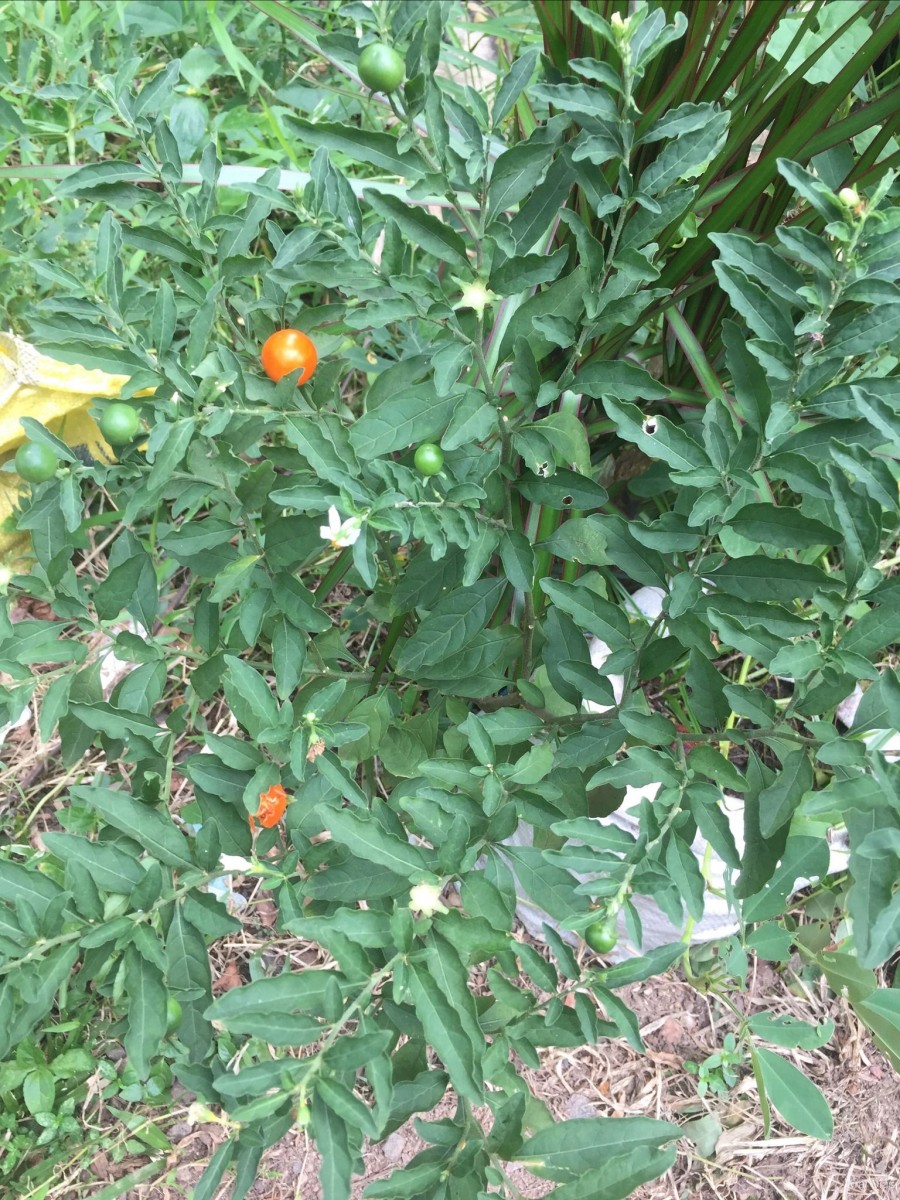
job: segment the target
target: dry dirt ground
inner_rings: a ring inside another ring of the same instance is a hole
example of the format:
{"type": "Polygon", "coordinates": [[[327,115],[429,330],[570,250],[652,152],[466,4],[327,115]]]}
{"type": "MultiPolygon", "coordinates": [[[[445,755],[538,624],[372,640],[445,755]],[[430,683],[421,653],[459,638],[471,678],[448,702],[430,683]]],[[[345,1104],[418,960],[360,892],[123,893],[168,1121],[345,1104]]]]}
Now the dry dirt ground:
{"type": "MultiPolygon", "coordinates": [[[[648,1053],[641,1055],[617,1039],[573,1051],[547,1051],[540,1071],[524,1071],[534,1091],[561,1121],[575,1117],[643,1115],[683,1122],[709,1114],[722,1130],[714,1147],[704,1146],[704,1155],[686,1138],[680,1144],[679,1158],[671,1173],[634,1193],[637,1200],[896,1200],[900,1195],[900,1090],[897,1077],[842,999],[805,989],[799,996],[788,985],[796,980],[758,963],[746,993],[733,994],[731,1000],[744,1012],[767,1009],[815,1021],[829,1016],[837,1023],[834,1037],[822,1051],[793,1053],[794,1059],[824,1091],[835,1116],[835,1135],[828,1143],[803,1136],[777,1121],[765,1140],[753,1075],[747,1072],[729,1095],[698,1098],[695,1078],[684,1069],[686,1060],[700,1061],[721,1046],[723,1036],[737,1024],[734,1015],[672,973],[625,989],[620,994],[637,1014],[648,1053]]],[[[169,1128],[175,1151],[153,1180],[120,1194],[128,1200],[186,1200],[220,1138],[216,1126],[190,1126],[182,1119],[169,1128]]],[[[319,1200],[319,1159],[300,1131],[267,1152],[249,1200],[319,1200]]],[[[366,1175],[355,1182],[352,1200],[359,1200],[366,1184],[405,1164],[424,1145],[411,1123],[365,1152],[366,1175]]],[[[524,1200],[545,1195],[553,1186],[513,1167],[510,1174],[524,1200]]],[[[138,1165],[134,1159],[97,1172],[98,1187],[138,1165]]],[[[455,1104],[447,1098],[430,1116],[450,1115],[455,1104]]],[[[229,1189],[224,1183],[215,1200],[225,1200],[229,1189]]]]}

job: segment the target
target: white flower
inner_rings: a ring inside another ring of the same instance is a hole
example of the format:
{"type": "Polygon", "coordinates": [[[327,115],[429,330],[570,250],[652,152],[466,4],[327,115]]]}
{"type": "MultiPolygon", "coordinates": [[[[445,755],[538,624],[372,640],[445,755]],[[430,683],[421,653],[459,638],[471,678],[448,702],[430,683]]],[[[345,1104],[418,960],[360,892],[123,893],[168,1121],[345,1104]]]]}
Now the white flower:
{"type": "Polygon", "coordinates": [[[431,916],[438,912],[445,913],[449,911],[440,901],[442,886],[428,883],[420,883],[413,886],[410,891],[410,899],[409,906],[410,910],[420,913],[425,916],[431,916]]]}
{"type": "Polygon", "coordinates": [[[360,535],[364,518],[359,516],[350,517],[342,522],[337,507],[331,506],[328,511],[328,525],[320,526],[320,536],[331,543],[334,548],[341,548],[351,546],[357,541],[360,535]]]}
{"type": "Polygon", "coordinates": [[[246,873],[254,870],[254,866],[252,862],[244,857],[225,854],[220,855],[220,863],[223,869],[227,872],[246,873]]]}
{"type": "Polygon", "coordinates": [[[189,1107],[187,1114],[187,1121],[189,1125],[202,1124],[218,1122],[219,1118],[212,1111],[209,1107],[199,1102],[194,1101],[189,1107]]]}
{"type": "Polygon", "coordinates": [[[844,187],[839,191],[838,196],[839,200],[845,205],[849,207],[854,208],[858,206],[860,202],[860,198],[856,190],[851,187],[844,187]]]}
{"type": "Polygon", "coordinates": [[[485,286],[484,281],[476,280],[468,283],[464,283],[454,277],[454,281],[461,287],[461,298],[453,305],[454,309],[469,308],[473,309],[480,318],[483,314],[485,309],[498,299],[497,295],[485,286]]]}

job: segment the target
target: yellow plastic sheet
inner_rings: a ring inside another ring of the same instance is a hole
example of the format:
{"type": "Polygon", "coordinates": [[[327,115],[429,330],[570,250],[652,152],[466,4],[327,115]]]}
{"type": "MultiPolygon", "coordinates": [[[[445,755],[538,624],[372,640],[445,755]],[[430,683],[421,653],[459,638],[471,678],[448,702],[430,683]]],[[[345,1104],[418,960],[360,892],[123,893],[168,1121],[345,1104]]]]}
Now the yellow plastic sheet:
{"type": "MultiPolygon", "coordinates": [[[[93,398],[117,397],[129,377],[60,362],[40,353],[31,345],[15,335],[0,332],[0,464],[10,460],[26,437],[20,419],[26,416],[38,420],[68,444],[79,456],[104,461],[112,461],[112,453],[88,411],[93,398]]],[[[21,500],[21,481],[15,473],[0,470],[0,565],[16,567],[29,545],[27,536],[10,531],[11,519],[21,500]]]]}

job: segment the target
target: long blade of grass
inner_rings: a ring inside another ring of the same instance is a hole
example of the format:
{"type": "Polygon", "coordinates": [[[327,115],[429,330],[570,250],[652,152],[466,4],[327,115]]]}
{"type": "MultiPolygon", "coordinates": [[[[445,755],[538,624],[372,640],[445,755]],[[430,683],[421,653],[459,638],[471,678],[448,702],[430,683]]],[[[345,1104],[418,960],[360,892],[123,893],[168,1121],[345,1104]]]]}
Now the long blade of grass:
{"type": "MultiPolygon", "coordinates": [[[[683,251],[669,262],[661,275],[660,285],[673,287],[711,253],[707,234],[727,230],[738,225],[750,199],[762,193],[777,175],[777,158],[783,157],[806,163],[817,150],[810,150],[818,134],[823,135],[829,118],[866,69],[900,32],[900,9],[896,9],[880,28],[874,30],[870,41],[856,53],[831,83],[824,88],[804,113],[773,146],[771,139],[766,142],[766,151],[741,182],[704,221],[699,236],[685,246],[683,251]]],[[[869,107],[870,116],[881,107],[882,96],[869,107]]],[[[662,244],[675,232],[674,228],[661,237],[662,244]]]]}
{"type": "Polygon", "coordinates": [[[717,398],[727,403],[728,398],[725,389],[708,360],[699,340],[677,307],[674,305],[666,310],[666,320],[683,351],[692,369],[697,381],[708,398],[717,398]]]}

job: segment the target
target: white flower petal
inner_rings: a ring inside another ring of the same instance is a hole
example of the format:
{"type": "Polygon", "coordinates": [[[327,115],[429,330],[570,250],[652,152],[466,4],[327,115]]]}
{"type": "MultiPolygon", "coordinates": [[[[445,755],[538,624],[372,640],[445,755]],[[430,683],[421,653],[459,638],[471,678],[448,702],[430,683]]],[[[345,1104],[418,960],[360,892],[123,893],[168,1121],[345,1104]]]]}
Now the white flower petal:
{"type": "Polygon", "coordinates": [[[228,872],[247,872],[253,870],[253,864],[246,858],[239,856],[224,854],[220,856],[220,863],[223,869],[228,872]]]}

